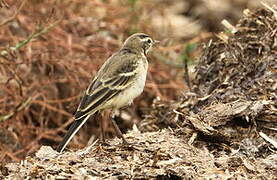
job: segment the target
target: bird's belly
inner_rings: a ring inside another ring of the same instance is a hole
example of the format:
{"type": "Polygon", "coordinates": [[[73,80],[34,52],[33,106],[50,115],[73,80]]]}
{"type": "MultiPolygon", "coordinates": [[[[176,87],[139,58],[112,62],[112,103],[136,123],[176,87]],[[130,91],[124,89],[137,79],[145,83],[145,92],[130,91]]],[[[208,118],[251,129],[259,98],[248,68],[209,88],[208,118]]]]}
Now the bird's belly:
{"type": "Polygon", "coordinates": [[[137,77],[132,85],[119,94],[116,97],[113,102],[115,102],[112,104],[116,104],[116,108],[118,108],[131,104],[133,101],[133,99],[140,95],[143,91],[145,85],[146,77],[146,73],[141,73],[143,74],[137,77]]]}

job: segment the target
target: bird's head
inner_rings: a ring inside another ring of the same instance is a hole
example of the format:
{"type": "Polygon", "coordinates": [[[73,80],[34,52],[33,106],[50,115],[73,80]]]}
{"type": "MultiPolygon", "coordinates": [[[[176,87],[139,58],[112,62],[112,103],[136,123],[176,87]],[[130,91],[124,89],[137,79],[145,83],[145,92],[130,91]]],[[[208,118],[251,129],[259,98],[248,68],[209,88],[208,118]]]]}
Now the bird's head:
{"type": "Polygon", "coordinates": [[[152,46],[158,42],[158,41],[152,39],[149,35],[142,33],[135,33],[126,39],[124,43],[123,48],[127,48],[132,49],[139,52],[144,53],[146,55],[152,47],[152,46]]]}

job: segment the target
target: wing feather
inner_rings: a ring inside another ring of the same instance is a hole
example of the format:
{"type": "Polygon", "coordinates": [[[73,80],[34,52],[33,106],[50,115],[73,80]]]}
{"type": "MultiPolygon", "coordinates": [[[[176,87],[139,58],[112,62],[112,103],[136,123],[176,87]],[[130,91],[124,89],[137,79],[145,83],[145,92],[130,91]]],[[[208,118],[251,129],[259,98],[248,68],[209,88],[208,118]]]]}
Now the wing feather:
{"type": "Polygon", "coordinates": [[[129,76],[122,74],[119,76],[110,78],[108,81],[104,82],[102,80],[101,84],[98,84],[98,88],[94,89],[90,94],[85,94],[83,98],[75,115],[75,119],[78,120],[83,118],[91,114],[91,112],[95,112],[95,109],[100,110],[100,105],[109,101],[110,99],[118,94],[133,82],[132,79],[134,78],[135,74],[136,73],[131,74],[128,74],[129,76]]]}
{"type": "MultiPolygon", "coordinates": [[[[75,117],[76,120],[82,119],[83,118],[95,112],[95,111],[102,103],[106,102],[119,93],[121,91],[113,90],[109,90],[111,89],[105,91],[107,92],[100,97],[96,97],[97,99],[92,101],[92,102],[88,104],[89,105],[84,108],[86,109],[80,109],[76,112],[75,117]]],[[[92,99],[92,97],[88,97],[88,99],[92,99]]],[[[104,88],[107,89],[109,88],[104,88]]]]}

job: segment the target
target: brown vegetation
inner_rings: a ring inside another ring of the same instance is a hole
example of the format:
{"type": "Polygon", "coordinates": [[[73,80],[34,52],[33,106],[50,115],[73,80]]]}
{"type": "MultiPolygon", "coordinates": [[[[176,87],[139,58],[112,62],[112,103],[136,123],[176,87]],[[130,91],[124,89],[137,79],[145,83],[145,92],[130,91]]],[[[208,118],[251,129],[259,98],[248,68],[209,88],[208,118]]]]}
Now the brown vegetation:
{"type": "MultiPolygon", "coordinates": [[[[16,178],[29,177],[33,178],[108,177],[127,178],[221,178],[276,178],[276,133],[277,115],[276,111],[277,27],[277,8],[266,5],[256,11],[244,10],[243,15],[236,26],[230,25],[238,19],[238,13],[222,12],[217,17],[223,19],[231,16],[230,21],[223,21],[227,31],[214,36],[206,30],[216,30],[219,26],[219,22],[208,23],[218,10],[209,10],[209,3],[204,8],[202,0],[196,3],[179,1],[159,1],[159,6],[153,1],[65,1],[61,3],[54,1],[27,1],[15,2],[6,0],[0,2],[1,13],[0,24],[0,75],[0,161],[19,161],[29,154],[36,152],[41,145],[56,145],[70,123],[83,91],[104,60],[114,52],[128,35],[137,31],[145,32],[162,41],[161,46],[155,49],[150,58],[151,59],[148,79],[144,94],[138,98],[130,110],[124,109],[116,116],[123,130],[133,127],[126,135],[127,139],[135,144],[131,146],[121,146],[118,139],[111,139],[108,145],[96,145],[81,151],[58,154],[49,147],[42,147],[34,157],[29,157],[21,164],[0,165],[0,175],[16,178]],[[201,55],[193,73],[191,68],[194,58],[201,55]],[[185,23],[194,33],[187,32],[178,22],[185,23]],[[206,40],[203,52],[196,45],[206,40]],[[161,23],[164,18],[170,21],[161,23]],[[202,18],[196,23],[196,17],[202,18]]],[[[90,121],[84,126],[72,144],[79,148],[84,146],[92,134],[98,135],[97,119],[109,117],[103,116],[90,121]]],[[[221,6],[232,10],[229,1],[222,1],[221,6]]],[[[250,4],[236,2],[231,2],[242,9],[250,4]]]]}
{"type": "MultiPolygon", "coordinates": [[[[150,34],[159,39],[150,26],[146,26],[147,18],[139,23],[134,19],[139,12],[149,11],[149,9],[143,10],[139,5],[136,14],[129,11],[132,5],[125,1],[125,7],[120,3],[88,2],[68,1],[60,4],[55,1],[23,1],[10,3],[10,9],[4,8],[1,17],[8,17],[1,19],[1,30],[0,34],[1,40],[1,92],[0,118],[1,124],[0,128],[3,134],[0,160],[18,160],[24,158],[26,154],[34,152],[43,144],[54,145],[59,142],[68,125],[72,122],[72,116],[78,104],[84,90],[88,85],[91,79],[107,57],[119,48],[125,38],[136,29],[150,34]],[[6,146],[10,144],[18,144],[12,149],[6,146]],[[4,139],[14,139],[8,142],[4,139]]],[[[182,82],[173,78],[178,71],[172,71],[171,77],[167,72],[172,69],[152,58],[150,70],[145,92],[132,106],[134,114],[124,110],[130,116],[135,117],[137,123],[142,117],[141,108],[149,107],[154,97],[159,96],[165,99],[177,98],[177,91],[183,87],[182,82]]],[[[97,125],[92,121],[79,135],[79,144],[85,144],[88,139],[89,132],[98,132],[97,125]]],[[[122,128],[131,127],[134,120],[122,124],[122,128]]],[[[169,46],[166,52],[174,49],[169,46]]]]}

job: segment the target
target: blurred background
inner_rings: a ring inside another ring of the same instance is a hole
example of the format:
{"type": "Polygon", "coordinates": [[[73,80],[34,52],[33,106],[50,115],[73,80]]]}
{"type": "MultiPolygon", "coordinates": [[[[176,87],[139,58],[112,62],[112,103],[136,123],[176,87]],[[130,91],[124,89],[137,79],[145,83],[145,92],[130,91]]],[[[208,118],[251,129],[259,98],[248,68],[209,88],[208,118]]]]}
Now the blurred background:
{"type": "MultiPolygon", "coordinates": [[[[144,93],[136,99],[133,105],[118,112],[116,119],[121,129],[125,132],[135,124],[139,124],[151,110],[153,101],[158,98],[169,103],[181,96],[183,92],[189,90],[189,78],[193,78],[193,68],[202,50],[202,44],[215,37],[215,34],[225,30],[220,22],[225,19],[235,26],[245,8],[254,9],[261,6],[259,0],[149,0],[92,0],[88,1],[78,0],[0,0],[0,162],[17,161],[34,152],[42,145],[48,145],[55,147],[61,140],[69,125],[73,121],[72,117],[84,91],[97,71],[106,59],[120,48],[125,38],[136,32],[144,32],[161,41],[160,45],[153,50],[149,57],[150,66],[144,93]]],[[[82,128],[70,144],[71,147],[84,147],[93,133],[97,136],[99,132],[98,123],[99,118],[109,119],[109,115],[103,114],[91,120],[82,128]]],[[[112,128],[106,127],[111,137],[114,133],[112,128]]],[[[267,0],[269,4],[276,0],[267,0]]]]}

